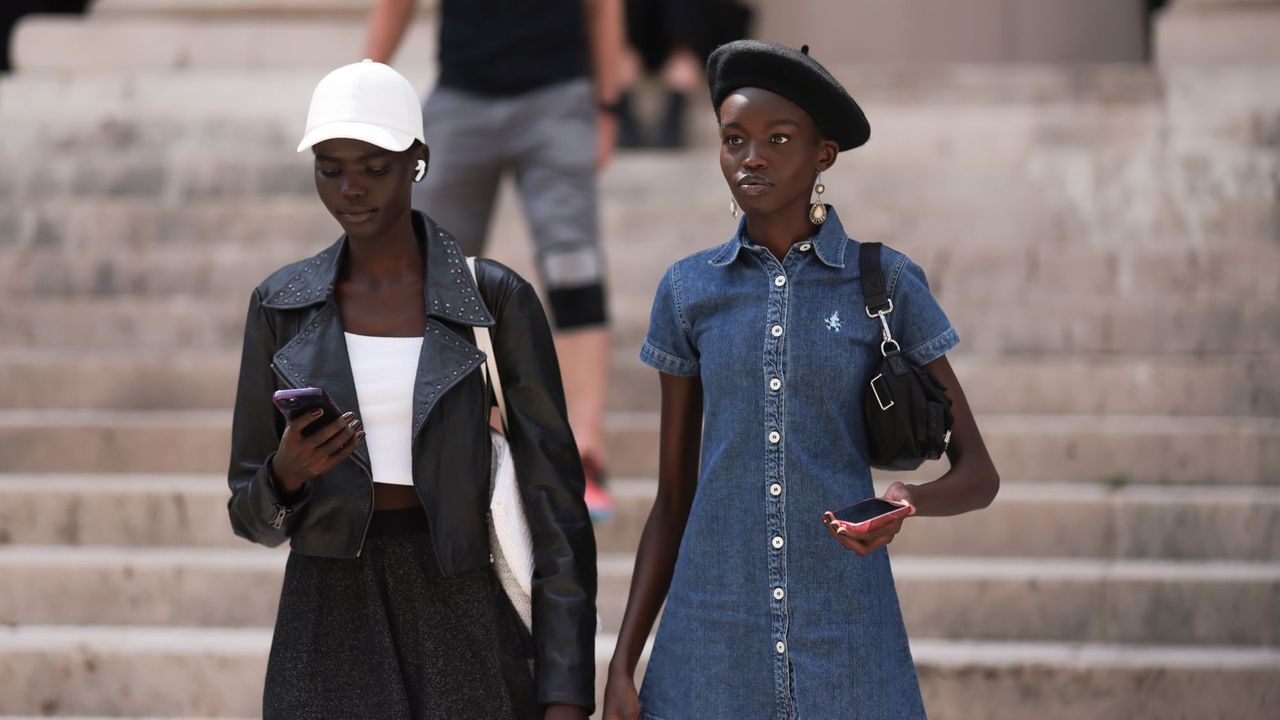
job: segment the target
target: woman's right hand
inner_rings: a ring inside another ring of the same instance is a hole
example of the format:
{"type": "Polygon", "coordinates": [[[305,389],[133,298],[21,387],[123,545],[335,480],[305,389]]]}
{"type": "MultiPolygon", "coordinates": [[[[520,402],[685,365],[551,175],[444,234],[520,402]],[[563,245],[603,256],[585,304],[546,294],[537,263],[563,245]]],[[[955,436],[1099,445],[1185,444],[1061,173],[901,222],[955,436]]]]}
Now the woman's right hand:
{"type": "Polygon", "coordinates": [[[301,433],[324,414],[320,408],[312,412],[289,421],[281,438],[277,452],[272,461],[272,474],[284,492],[290,494],[296,493],[308,481],[327,472],[351,455],[363,440],[365,436],[361,422],[353,412],[348,412],[311,435],[304,437],[301,433]]]}
{"type": "Polygon", "coordinates": [[[616,670],[611,667],[608,674],[603,703],[602,720],[639,720],[639,704],[638,695],[633,676],[622,670],[616,670]]]}

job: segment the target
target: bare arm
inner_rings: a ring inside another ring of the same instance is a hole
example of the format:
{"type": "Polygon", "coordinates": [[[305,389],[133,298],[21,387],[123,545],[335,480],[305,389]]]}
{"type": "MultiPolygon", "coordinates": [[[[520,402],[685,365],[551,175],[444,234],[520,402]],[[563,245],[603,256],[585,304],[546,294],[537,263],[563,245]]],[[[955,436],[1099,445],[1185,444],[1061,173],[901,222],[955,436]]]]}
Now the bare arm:
{"type": "MultiPolygon", "coordinates": [[[[618,100],[620,92],[620,76],[625,38],[622,0],[583,0],[593,74],[594,90],[596,103],[611,105],[618,100]]],[[[601,170],[609,163],[616,141],[616,116],[598,109],[597,114],[597,170],[601,170]]]]}
{"type": "Polygon", "coordinates": [[[621,0],[583,0],[584,4],[596,99],[606,103],[611,103],[617,100],[619,93],[619,77],[625,35],[621,0]]]}
{"type": "Polygon", "coordinates": [[[394,56],[402,39],[415,7],[416,0],[375,0],[370,18],[364,57],[388,64],[394,56]]]}
{"type": "Polygon", "coordinates": [[[999,476],[987,449],[961,386],[948,360],[943,356],[925,365],[926,369],[945,386],[952,401],[954,420],[951,439],[947,452],[950,468],[943,476],[931,482],[908,487],[918,515],[939,516],[956,515],[986,507],[994,500],[999,488],[999,476]]]}
{"type": "MultiPolygon", "coordinates": [[[[943,476],[931,482],[913,486],[895,481],[882,495],[885,499],[913,504],[916,515],[937,516],[956,515],[986,507],[992,502],[999,489],[999,477],[972,414],[963,391],[947,359],[943,356],[925,365],[926,369],[945,386],[951,399],[954,419],[951,439],[947,452],[951,467],[943,476]]],[[[847,549],[864,556],[890,543],[903,527],[904,519],[899,518],[881,527],[866,533],[853,533],[833,525],[828,526],[828,532],[847,549]]]]}
{"type": "Polygon", "coordinates": [[[700,378],[660,374],[662,395],[658,492],[639,545],[629,596],[614,655],[609,667],[603,716],[606,720],[637,718],[638,710],[634,674],[645,643],[667,594],[696,489],[702,430],[702,388],[700,378]]]}

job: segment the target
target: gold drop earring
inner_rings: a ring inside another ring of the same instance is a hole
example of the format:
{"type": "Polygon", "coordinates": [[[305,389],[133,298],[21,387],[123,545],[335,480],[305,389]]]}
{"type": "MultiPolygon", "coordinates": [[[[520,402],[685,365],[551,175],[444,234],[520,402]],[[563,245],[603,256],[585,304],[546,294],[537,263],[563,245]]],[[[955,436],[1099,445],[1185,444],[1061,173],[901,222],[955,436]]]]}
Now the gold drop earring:
{"type": "Polygon", "coordinates": [[[738,205],[736,204],[736,200],[731,197],[729,205],[729,209],[731,214],[734,219],[738,219],[740,212],[738,205]]]}
{"type": "Polygon", "coordinates": [[[811,204],[808,215],[812,224],[817,225],[822,225],[827,218],[827,211],[825,205],[822,200],[822,195],[825,191],[825,187],[821,180],[820,172],[817,177],[817,181],[814,189],[817,196],[816,202],[811,204]]]}

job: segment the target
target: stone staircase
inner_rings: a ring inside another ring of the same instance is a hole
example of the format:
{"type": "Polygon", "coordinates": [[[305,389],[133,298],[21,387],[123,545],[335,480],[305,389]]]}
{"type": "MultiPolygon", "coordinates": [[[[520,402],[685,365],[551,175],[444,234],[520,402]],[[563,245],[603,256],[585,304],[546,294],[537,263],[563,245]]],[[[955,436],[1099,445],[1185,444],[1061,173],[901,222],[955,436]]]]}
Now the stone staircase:
{"type": "MultiPolygon", "coordinates": [[[[1280,75],[1273,66],[1172,67],[837,67],[877,127],[872,144],[844,157],[824,181],[851,234],[892,244],[919,261],[963,337],[954,361],[1004,479],[1001,495],[987,511],[957,518],[912,520],[893,546],[895,572],[928,707],[933,718],[1265,718],[1280,713],[1280,368],[1280,152],[1280,75]]],[[[250,288],[274,267],[329,244],[339,231],[313,196],[306,159],[292,153],[311,87],[324,71],[358,54],[362,31],[358,1],[103,0],[86,20],[30,18],[15,38],[22,72],[0,81],[0,583],[0,716],[252,717],[257,714],[284,554],[235,539],[226,520],[225,462],[243,312],[250,288]]],[[[656,487],[657,378],[636,359],[656,281],[669,261],[724,240],[732,230],[706,108],[691,117],[697,142],[689,152],[621,156],[603,177],[603,218],[617,331],[608,430],[619,515],[598,528],[604,633],[597,643],[602,671],[623,611],[633,554],[656,487]]],[[[506,192],[494,231],[493,253],[531,276],[529,246],[517,202],[506,192]]],[[[405,70],[423,87],[430,80],[431,4],[427,2],[405,70]]]]}

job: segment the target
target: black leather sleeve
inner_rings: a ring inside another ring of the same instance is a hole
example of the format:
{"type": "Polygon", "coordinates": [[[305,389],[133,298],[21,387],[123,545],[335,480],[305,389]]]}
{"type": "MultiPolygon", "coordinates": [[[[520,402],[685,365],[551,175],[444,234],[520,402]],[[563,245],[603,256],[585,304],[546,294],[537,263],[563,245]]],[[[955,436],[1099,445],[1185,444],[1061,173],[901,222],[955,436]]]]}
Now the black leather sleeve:
{"type": "Polygon", "coordinates": [[[534,641],[537,649],[538,693],[541,704],[569,703],[594,711],[594,694],[597,573],[595,537],[583,497],[584,478],[578,451],[569,426],[560,372],[550,329],[541,304],[532,287],[513,272],[494,262],[480,261],[477,270],[482,294],[497,323],[492,333],[496,358],[508,406],[508,435],[533,540],[535,567],[532,596],[534,641]]]}
{"type": "Polygon", "coordinates": [[[274,548],[286,540],[305,507],[310,494],[310,484],[306,485],[286,504],[281,501],[270,472],[271,462],[284,428],[283,419],[271,401],[276,386],[271,364],[275,346],[275,332],[263,307],[259,291],[255,290],[250,298],[233,419],[231,456],[228,479],[231,495],[228,505],[231,524],[236,535],[274,548]],[[272,525],[282,508],[288,508],[278,527],[272,525]]]}

